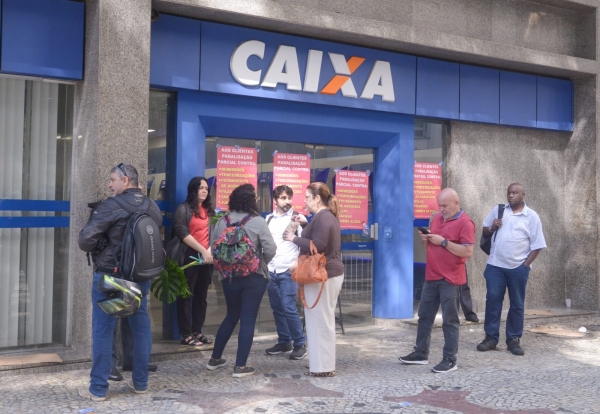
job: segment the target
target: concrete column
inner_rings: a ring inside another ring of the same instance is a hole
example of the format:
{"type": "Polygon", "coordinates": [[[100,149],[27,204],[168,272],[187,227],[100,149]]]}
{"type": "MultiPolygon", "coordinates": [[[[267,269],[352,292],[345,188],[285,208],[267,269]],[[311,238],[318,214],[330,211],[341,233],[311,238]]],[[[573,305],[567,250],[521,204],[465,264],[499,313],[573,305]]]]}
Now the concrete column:
{"type": "Polygon", "coordinates": [[[572,307],[587,309],[598,309],[599,302],[598,279],[600,273],[598,266],[598,204],[600,200],[598,196],[598,153],[597,148],[598,136],[597,75],[574,80],[575,103],[574,120],[574,130],[565,152],[565,163],[564,167],[565,181],[564,199],[565,205],[564,261],[565,265],[565,297],[572,299],[572,307]]]}
{"type": "Polygon", "coordinates": [[[71,211],[71,231],[69,277],[70,317],[67,335],[73,348],[82,352],[88,352],[91,348],[91,312],[92,306],[90,297],[92,270],[88,265],[85,255],[78,247],[77,241],[79,232],[89,218],[87,203],[109,197],[108,184],[110,169],[121,162],[131,163],[138,169],[142,184],[146,181],[147,174],[148,144],[147,134],[148,120],[151,0],[87,0],[86,6],[85,74],[84,81],[78,84],[76,100],[76,124],[71,211]]]}

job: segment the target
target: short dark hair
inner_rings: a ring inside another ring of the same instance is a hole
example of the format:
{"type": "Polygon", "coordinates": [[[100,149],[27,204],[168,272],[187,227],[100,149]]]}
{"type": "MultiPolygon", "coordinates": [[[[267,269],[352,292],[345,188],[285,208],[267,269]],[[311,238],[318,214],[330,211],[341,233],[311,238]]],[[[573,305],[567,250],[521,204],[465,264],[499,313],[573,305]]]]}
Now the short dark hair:
{"type": "Polygon", "coordinates": [[[283,185],[281,185],[274,188],[272,198],[273,196],[273,200],[277,200],[283,193],[286,193],[290,198],[293,197],[293,191],[289,186],[283,185]]]}
{"type": "Polygon", "coordinates": [[[110,172],[116,174],[122,180],[125,176],[129,179],[131,187],[138,187],[139,183],[137,170],[134,166],[130,164],[120,163],[120,164],[112,168],[110,172]]]}
{"type": "Polygon", "coordinates": [[[255,215],[259,215],[256,196],[256,192],[254,186],[251,184],[243,184],[234,189],[230,195],[228,205],[229,211],[238,211],[248,213],[255,215]]]}

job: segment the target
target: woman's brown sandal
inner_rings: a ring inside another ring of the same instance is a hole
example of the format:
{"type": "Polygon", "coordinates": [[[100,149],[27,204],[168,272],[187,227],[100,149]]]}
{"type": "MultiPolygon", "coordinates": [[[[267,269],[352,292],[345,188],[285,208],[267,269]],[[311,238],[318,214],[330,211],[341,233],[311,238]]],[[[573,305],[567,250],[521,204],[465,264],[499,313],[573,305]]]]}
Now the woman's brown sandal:
{"type": "Polygon", "coordinates": [[[318,373],[312,372],[305,372],[304,375],[312,377],[334,377],[336,374],[335,370],[330,372],[322,372],[318,373]]]}
{"type": "Polygon", "coordinates": [[[191,335],[189,335],[185,337],[182,337],[181,342],[181,344],[190,346],[191,347],[195,347],[200,346],[203,344],[191,335]]]}
{"type": "Polygon", "coordinates": [[[206,345],[213,344],[213,340],[212,340],[205,336],[200,332],[201,333],[194,333],[193,335],[195,339],[203,345],[206,345]]]}

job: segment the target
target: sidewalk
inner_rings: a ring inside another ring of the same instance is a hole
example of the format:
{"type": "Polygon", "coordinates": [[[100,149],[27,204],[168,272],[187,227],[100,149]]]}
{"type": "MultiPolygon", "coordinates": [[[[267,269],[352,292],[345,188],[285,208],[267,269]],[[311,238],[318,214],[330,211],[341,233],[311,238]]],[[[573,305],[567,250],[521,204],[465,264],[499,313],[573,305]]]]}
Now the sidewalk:
{"type": "MultiPolygon", "coordinates": [[[[277,342],[274,336],[256,337],[249,363],[258,370],[254,376],[238,379],[231,378],[236,342],[231,343],[226,350],[227,368],[212,372],[205,369],[211,351],[197,352],[182,360],[158,362],[158,372],[150,376],[149,393],[137,396],[128,390],[126,382],[112,383],[106,402],[94,403],[77,396],[77,389],[89,383],[89,370],[23,375],[0,378],[0,413],[76,413],[89,407],[98,413],[331,413],[437,413],[600,413],[600,331],[600,314],[549,319],[527,319],[526,326],[544,325],[548,324],[577,330],[581,325],[593,330],[580,339],[569,339],[545,336],[525,331],[522,340],[525,357],[515,357],[506,350],[502,330],[499,350],[483,353],[476,351],[475,347],[484,337],[482,324],[461,326],[458,370],[444,374],[433,374],[430,368],[441,360],[443,338],[441,328],[433,330],[429,365],[411,366],[399,364],[397,357],[411,352],[417,330],[409,325],[388,327],[374,326],[346,329],[346,335],[338,334],[337,376],[333,378],[309,378],[303,375],[308,360],[290,361],[286,355],[268,357],[263,350],[277,342]]],[[[130,380],[130,373],[125,373],[125,379],[130,380]]]]}

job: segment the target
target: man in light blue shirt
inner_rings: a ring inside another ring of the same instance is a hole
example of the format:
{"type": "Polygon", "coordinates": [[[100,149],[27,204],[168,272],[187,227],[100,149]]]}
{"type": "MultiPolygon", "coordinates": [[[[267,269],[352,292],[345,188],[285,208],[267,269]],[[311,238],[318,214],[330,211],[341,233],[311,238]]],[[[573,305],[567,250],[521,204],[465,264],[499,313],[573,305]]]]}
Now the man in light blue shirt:
{"type": "Polygon", "coordinates": [[[545,242],[540,219],[537,213],[524,204],[525,191],[520,183],[512,183],[508,188],[507,194],[508,202],[505,206],[503,218],[498,219],[498,206],[494,207],[483,222],[483,236],[489,236],[496,233],[492,240],[491,250],[484,274],[487,290],[484,328],[486,335],[485,339],[477,346],[478,350],[483,352],[495,349],[499,339],[499,330],[503,301],[507,288],[510,301],[510,305],[506,323],[506,341],[508,349],[513,355],[522,356],[524,352],[520,345],[524,322],[524,303],[528,278],[532,263],[536,258],[541,250],[547,247],[545,242]]]}

